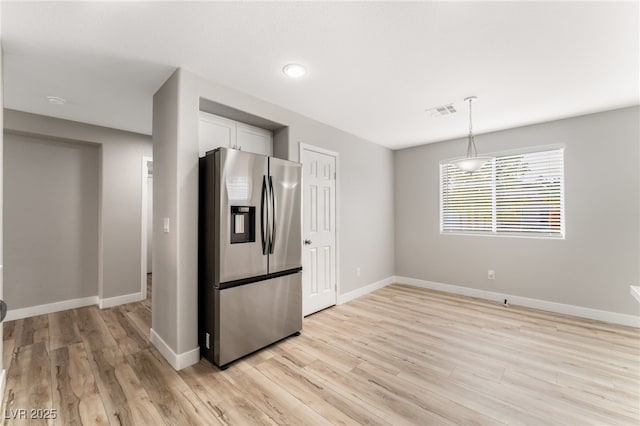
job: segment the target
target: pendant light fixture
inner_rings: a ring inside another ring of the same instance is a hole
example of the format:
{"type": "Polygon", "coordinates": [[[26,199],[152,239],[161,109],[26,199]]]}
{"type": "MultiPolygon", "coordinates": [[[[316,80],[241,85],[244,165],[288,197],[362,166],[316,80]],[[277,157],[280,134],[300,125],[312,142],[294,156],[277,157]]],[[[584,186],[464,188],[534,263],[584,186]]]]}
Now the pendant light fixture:
{"type": "Polygon", "coordinates": [[[478,156],[475,144],[472,125],[472,103],[477,100],[477,96],[471,96],[464,99],[465,101],[469,103],[469,130],[467,152],[466,157],[461,158],[450,161],[449,163],[455,166],[462,171],[470,173],[478,170],[488,161],[492,159],[492,157],[478,156]]]}

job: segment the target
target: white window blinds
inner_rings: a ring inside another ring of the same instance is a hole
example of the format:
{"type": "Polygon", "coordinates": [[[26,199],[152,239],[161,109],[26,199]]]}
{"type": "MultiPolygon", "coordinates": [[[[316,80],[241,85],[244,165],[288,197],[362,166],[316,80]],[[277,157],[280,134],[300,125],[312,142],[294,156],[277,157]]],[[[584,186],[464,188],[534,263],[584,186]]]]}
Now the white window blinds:
{"type": "Polygon", "coordinates": [[[452,165],[444,163],[440,164],[441,204],[440,202],[441,233],[470,233],[559,237],[564,237],[564,179],[563,149],[549,150],[498,156],[488,162],[478,171],[471,173],[463,172],[452,165]]]}

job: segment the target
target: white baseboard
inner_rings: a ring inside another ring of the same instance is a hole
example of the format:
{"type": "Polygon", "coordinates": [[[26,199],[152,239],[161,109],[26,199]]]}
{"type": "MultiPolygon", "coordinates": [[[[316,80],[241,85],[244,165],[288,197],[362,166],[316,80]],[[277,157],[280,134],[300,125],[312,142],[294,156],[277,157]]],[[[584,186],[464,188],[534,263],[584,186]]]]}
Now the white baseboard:
{"type": "Polygon", "coordinates": [[[41,315],[88,306],[98,304],[98,296],[90,296],[87,297],[62,301],[29,307],[16,309],[9,309],[6,316],[5,321],[9,321],[41,315]]]}
{"type": "Polygon", "coordinates": [[[506,297],[510,304],[580,317],[635,327],[640,327],[640,316],[612,312],[542,300],[476,289],[472,288],[434,282],[398,276],[395,282],[425,288],[489,300],[494,301],[503,301],[506,297]]]}
{"type": "Polygon", "coordinates": [[[200,348],[198,347],[189,351],[177,355],[168,344],[152,329],[150,331],[150,339],[152,343],[175,370],[180,370],[195,364],[199,362],[200,358],[200,348]]]}
{"type": "Polygon", "coordinates": [[[396,277],[392,276],[382,280],[365,286],[349,292],[338,296],[337,304],[343,304],[360,297],[364,295],[389,285],[396,282],[396,277]]]}
{"type": "Polygon", "coordinates": [[[142,291],[140,292],[125,295],[108,298],[100,299],[98,303],[100,309],[103,309],[124,304],[137,302],[144,300],[144,296],[142,291]]]}
{"type": "Polygon", "coordinates": [[[79,308],[96,304],[102,309],[128,303],[138,302],[144,299],[142,292],[109,298],[101,299],[97,296],[92,296],[81,298],[67,300],[46,304],[16,309],[9,309],[6,316],[5,321],[9,321],[47,314],[66,310],[79,308]]]}

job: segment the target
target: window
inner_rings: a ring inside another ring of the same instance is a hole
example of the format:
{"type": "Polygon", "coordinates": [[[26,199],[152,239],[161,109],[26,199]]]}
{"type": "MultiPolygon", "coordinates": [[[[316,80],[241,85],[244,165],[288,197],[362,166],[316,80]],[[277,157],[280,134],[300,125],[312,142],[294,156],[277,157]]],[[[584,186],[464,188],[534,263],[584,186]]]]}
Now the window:
{"type": "Polygon", "coordinates": [[[564,238],[564,148],[539,151],[497,156],[487,163],[479,170],[472,173],[462,172],[454,166],[443,162],[440,166],[440,224],[442,233],[455,233],[553,237],[564,238]]]}

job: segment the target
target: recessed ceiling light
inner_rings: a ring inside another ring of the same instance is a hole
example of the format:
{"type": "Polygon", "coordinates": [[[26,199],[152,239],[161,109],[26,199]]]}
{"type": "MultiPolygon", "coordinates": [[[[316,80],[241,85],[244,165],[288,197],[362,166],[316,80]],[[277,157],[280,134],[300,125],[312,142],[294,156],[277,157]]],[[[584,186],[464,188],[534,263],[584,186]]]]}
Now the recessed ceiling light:
{"type": "Polygon", "coordinates": [[[306,73],[306,68],[299,64],[292,63],[285,65],[283,68],[283,73],[289,77],[294,78],[299,78],[305,75],[306,73]]]}
{"type": "Polygon", "coordinates": [[[49,103],[56,105],[62,105],[66,103],[67,102],[66,99],[60,97],[54,96],[46,96],[46,100],[47,99],[49,103]]]}

